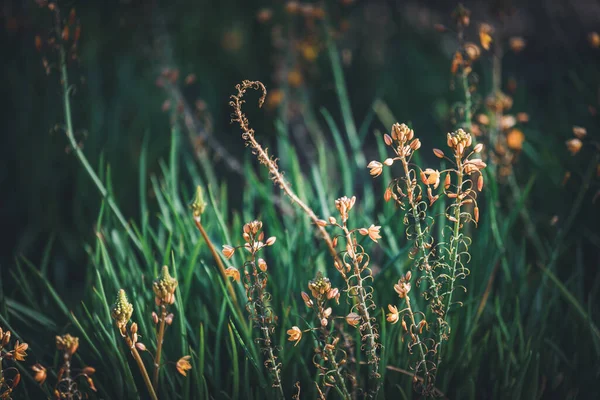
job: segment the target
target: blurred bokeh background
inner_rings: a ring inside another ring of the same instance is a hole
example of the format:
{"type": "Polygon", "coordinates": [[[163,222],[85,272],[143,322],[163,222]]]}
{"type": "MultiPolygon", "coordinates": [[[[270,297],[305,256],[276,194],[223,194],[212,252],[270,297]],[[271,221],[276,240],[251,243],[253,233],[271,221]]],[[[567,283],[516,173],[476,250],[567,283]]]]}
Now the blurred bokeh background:
{"type": "MultiPolygon", "coordinates": [[[[312,10],[296,12],[283,1],[177,1],[109,0],[100,2],[70,1],[58,2],[65,11],[74,8],[81,31],[76,60],[72,62],[72,80],[76,86],[74,117],[78,138],[93,165],[110,165],[117,199],[127,218],[139,217],[137,186],[128,183],[137,178],[141,145],[147,139],[149,171],[158,169],[158,159],[168,153],[171,110],[178,105],[165,103],[171,96],[156,82],[165,68],[179,73],[177,89],[198,121],[198,132],[206,130],[234,158],[241,159],[243,150],[236,127],[229,124],[228,96],[236,83],[245,78],[262,80],[272,92],[264,114],[254,120],[262,135],[269,136],[278,117],[296,125],[296,139],[303,143],[302,112],[311,112],[318,121],[320,106],[339,116],[334,84],[322,26],[318,23],[323,4],[311,4],[312,10]],[[279,102],[289,102],[282,112],[279,102]]],[[[76,276],[86,261],[80,239],[91,240],[99,202],[98,193],[71,153],[61,126],[63,119],[55,57],[47,47],[36,50],[35,36],[45,37],[53,27],[53,17],[35,1],[5,0],[0,7],[2,127],[0,152],[2,192],[0,209],[4,238],[0,245],[3,270],[22,254],[36,263],[47,241],[54,240],[53,274],[57,284],[64,287],[69,276],[76,276]],[[49,75],[42,60],[49,62],[49,75]]],[[[456,47],[456,36],[434,31],[435,24],[449,24],[453,1],[341,1],[326,2],[330,29],[341,53],[352,108],[359,122],[372,114],[373,103],[382,99],[398,120],[412,123],[426,140],[451,128],[448,113],[455,98],[449,64],[456,47]]],[[[526,39],[526,49],[518,54],[507,52],[503,66],[503,83],[517,85],[514,108],[530,113],[525,149],[538,154],[569,137],[570,126],[591,121],[588,105],[597,101],[599,51],[590,46],[588,36],[600,23],[600,5],[587,1],[547,0],[511,1],[466,2],[476,21],[496,22],[502,13],[501,29],[505,37],[519,36],[526,39]]],[[[205,154],[228,179],[240,179],[200,136],[191,146],[206,146],[205,154]]],[[[479,86],[490,87],[492,76],[479,74],[479,86]]],[[[561,179],[564,170],[547,171],[549,180],[561,179]]],[[[364,129],[371,130],[378,121],[370,116],[364,129]]],[[[370,133],[366,146],[373,146],[370,133]]]]}

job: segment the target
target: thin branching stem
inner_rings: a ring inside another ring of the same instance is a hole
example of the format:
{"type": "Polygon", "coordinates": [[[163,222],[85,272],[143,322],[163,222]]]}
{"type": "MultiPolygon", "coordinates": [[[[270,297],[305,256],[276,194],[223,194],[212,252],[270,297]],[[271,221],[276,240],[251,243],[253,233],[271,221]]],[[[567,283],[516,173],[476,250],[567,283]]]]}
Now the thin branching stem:
{"type": "Polygon", "coordinates": [[[159,318],[159,328],[157,336],[157,349],[154,361],[154,365],[153,386],[156,391],[158,391],[159,374],[161,358],[162,348],[164,339],[167,311],[165,305],[161,305],[161,312],[159,318]]]}
{"type": "Polygon", "coordinates": [[[444,335],[443,331],[447,323],[448,315],[452,302],[455,281],[457,280],[456,272],[460,257],[459,253],[461,240],[460,239],[461,215],[462,189],[464,176],[462,162],[462,155],[457,154],[456,156],[457,190],[454,211],[454,223],[452,235],[450,242],[451,247],[450,260],[452,264],[451,269],[450,287],[448,293],[448,298],[443,315],[443,322],[439,327],[439,339],[437,363],[437,369],[440,365],[442,360],[442,347],[444,339],[444,335]]]}
{"type": "Polygon", "coordinates": [[[135,346],[132,339],[128,336],[126,336],[125,340],[138,366],[143,378],[148,390],[150,396],[152,400],[158,400],[156,393],[149,376],[145,366],[138,351],[135,346]]]}
{"type": "MultiPolygon", "coordinates": [[[[369,366],[370,389],[368,395],[372,398],[376,398],[380,386],[379,377],[379,360],[377,356],[377,351],[378,345],[376,340],[377,332],[373,326],[369,310],[372,306],[372,302],[368,304],[368,296],[363,284],[364,279],[362,273],[365,268],[361,266],[355,250],[351,256],[354,270],[354,276],[347,279],[348,291],[355,291],[355,295],[358,301],[357,307],[358,313],[361,317],[361,335],[367,342],[367,348],[366,353],[369,366]],[[356,279],[356,283],[351,282],[352,277],[356,279]],[[362,332],[364,329],[366,333],[362,332]]],[[[342,227],[348,246],[354,247],[352,236],[345,223],[342,227]]]]}
{"type": "Polygon", "coordinates": [[[211,253],[226,284],[226,286],[233,302],[240,316],[244,316],[238,302],[236,293],[232,285],[225,272],[226,268],[223,262],[214,245],[210,239],[201,222],[199,218],[194,218],[195,223],[197,228],[201,234],[207,245],[211,253]]]}

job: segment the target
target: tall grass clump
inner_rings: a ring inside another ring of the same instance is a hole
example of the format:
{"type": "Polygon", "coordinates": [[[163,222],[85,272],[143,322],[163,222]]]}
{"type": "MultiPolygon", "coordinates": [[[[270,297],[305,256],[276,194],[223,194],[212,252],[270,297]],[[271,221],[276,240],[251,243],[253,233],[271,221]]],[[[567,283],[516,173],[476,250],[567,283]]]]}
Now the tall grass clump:
{"type": "MultiPolygon", "coordinates": [[[[590,191],[597,182],[598,147],[594,129],[577,127],[565,139],[573,164],[572,191],[539,178],[548,164],[524,116],[511,118],[513,101],[502,84],[502,60],[506,39],[496,25],[474,25],[470,11],[461,6],[453,12],[452,53],[443,66],[459,99],[437,123],[436,134],[427,136],[419,118],[411,122],[404,108],[392,103],[407,93],[381,90],[366,113],[353,112],[345,67],[349,50],[337,51],[336,13],[310,4],[288,2],[284,11],[304,24],[311,40],[326,37],[318,46],[308,41],[290,47],[289,61],[300,53],[327,58],[338,111],[320,108],[294,69],[288,76],[288,84],[268,92],[261,81],[241,81],[230,98],[233,122],[241,128],[241,139],[227,144],[244,155],[236,158],[223,150],[216,135],[190,149],[183,137],[195,138],[198,122],[179,86],[179,70],[159,63],[156,85],[169,96],[169,157],[151,165],[146,139],[139,150],[139,183],[134,216],[126,215],[122,188],[112,185],[116,168],[101,158],[96,166],[77,139],[76,96],[72,67],[77,59],[79,22],[74,13],[64,14],[50,1],[53,23],[49,39],[42,41],[51,59],[45,63],[52,78],[58,76],[68,154],[77,161],[100,194],[98,218],[88,227],[94,238],[82,245],[87,255],[80,301],[70,301],[52,285],[48,269],[55,250],[49,242],[39,267],[20,257],[9,273],[15,284],[0,292],[0,398],[197,399],[344,399],[503,398],[526,399],[595,397],[600,337],[595,306],[600,280],[588,265],[588,247],[600,242],[583,219],[593,216],[590,191]],[[249,125],[245,101],[254,94],[276,114],[273,128],[267,123],[249,125]],[[569,206],[549,214],[552,204],[533,200],[547,189],[562,194],[569,206]],[[211,153],[224,157],[236,178],[225,176],[211,153]],[[492,73],[493,81],[478,80],[475,70],[492,73]],[[478,31],[479,45],[469,39],[473,27],[478,31]],[[490,71],[484,54],[495,51],[490,71]],[[289,118],[292,101],[297,119],[289,118]],[[576,162],[587,164],[579,173],[576,162]]],[[[213,132],[202,131],[203,141],[213,132]]]]}

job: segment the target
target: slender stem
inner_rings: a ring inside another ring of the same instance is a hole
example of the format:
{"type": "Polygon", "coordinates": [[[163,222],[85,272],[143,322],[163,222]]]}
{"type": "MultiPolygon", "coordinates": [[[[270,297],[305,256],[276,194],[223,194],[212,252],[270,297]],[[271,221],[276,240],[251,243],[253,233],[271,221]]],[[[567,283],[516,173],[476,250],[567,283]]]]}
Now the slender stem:
{"type": "Polygon", "coordinates": [[[255,254],[252,254],[251,258],[253,269],[253,275],[255,280],[254,284],[257,292],[257,297],[254,301],[255,313],[255,317],[260,327],[260,328],[266,348],[267,358],[272,367],[271,372],[273,380],[273,386],[279,388],[278,394],[281,400],[285,398],[276,357],[274,353],[269,330],[268,322],[265,321],[265,315],[267,311],[263,300],[264,290],[263,292],[264,284],[259,275],[256,265],[255,254]]]}
{"type": "MultiPolygon", "coordinates": [[[[322,345],[324,351],[327,355],[329,361],[333,368],[331,369],[334,373],[336,378],[336,383],[335,387],[338,392],[344,399],[349,400],[352,398],[347,388],[344,378],[340,372],[340,367],[336,360],[335,355],[332,349],[328,346],[327,339],[329,338],[330,330],[325,326],[321,325],[322,345]]],[[[318,304],[318,317],[319,323],[325,309],[325,301],[322,297],[318,304]]]]}
{"type": "Polygon", "coordinates": [[[352,398],[349,392],[345,383],[344,377],[341,375],[339,366],[335,359],[335,355],[334,355],[332,350],[328,350],[327,353],[333,367],[333,370],[336,377],[336,382],[340,383],[336,387],[344,399],[349,400],[352,398]]]}
{"type": "MultiPolygon", "coordinates": [[[[417,325],[415,320],[413,311],[411,306],[410,297],[406,294],[405,300],[411,321],[412,324],[410,333],[416,338],[419,348],[421,354],[421,358],[424,368],[425,373],[423,377],[423,382],[426,389],[427,394],[427,388],[430,383],[429,380],[429,372],[427,366],[426,353],[423,347],[423,344],[418,334],[411,331],[414,326],[416,330],[417,325]]],[[[414,372],[418,374],[419,368],[414,372]]]]}
{"type": "Polygon", "coordinates": [[[157,336],[157,349],[154,362],[153,386],[156,391],[158,391],[159,372],[160,368],[161,356],[165,330],[166,320],[167,311],[165,306],[161,304],[161,313],[159,319],[159,330],[157,336]]]}
{"type": "Polygon", "coordinates": [[[414,188],[411,182],[410,173],[406,157],[402,157],[401,160],[403,165],[406,178],[406,184],[407,192],[412,193],[413,195],[409,197],[413,218],[415,221],[415,228],[417,232],[417,237],[415,241],[423,255],[425,264],[425,271],[427,276],[434,291],[434,299],[439,300],[439,293],[438,286],[432,271],[429,265],[429,259],[430,251],[426,248],[423,236],[423,231],[416,202],[414,197],[414,188]]]}
{"type": "MultiPolygon", "coordinates": [[[[430,287],[433,289],[434,295],[433,299],[440,304],[440,297],[437,283],[429,263],[430,250],[426,249],[421,221],[414,195],[414,187],[411,182],[410,173],[406,157],[400,157],[403,165],[406,178],[406,187],[411,208],[417,235],[415,241],[420,251],[423,255],[423,259],[425,264],[424,268],[427,277],[430,282],[430,287]]],[[[414,334],[417,338],[422,358],[424,373],[423,381],[426,388],[430,383],[430,374],[426,359],[426,354],[422,346],[422,342],[419,334],[414,334]]],[[[416,326],[413,312],[408,294],[406,297],[406,302],[413,325],[416,326]]],[[[418,374],[418,368],[416,372],[418,374]]]]}
{"type": "MultiPolygon", "coordinates": [[[[80,162],[94,183],[101,195],[106,200],[108,204],[134,244],[138,249],[142,250],[142,245],[136,236],[114,201],[109,195],[106,188],[95,172],[84,154],[80,148],[74,136],[71,113],[70,96],[71,88],[68,80],[67,57],[63,41],[61,41],[59,47],[61,80],[63,95],[63,103],[65,118],[66,130],[66,134],[72,148],[80,162]]],[[[57,35],[60,39],[61,25],[60,14],[57,7],[55,13],[57,35]]]]}
{"type": "Polygon", "coordinates": [[[126,338],[126,342],[130,349],[131,353],[138,365],[140,371],[142,375],[150,396],[152,400],[158,400],[156,393],[152,385],[150,378],[143,362],[138,351],[137,350],[131,338],[128,335],[126,338]]]}
{"type": "MultiPolygon", "coordinates": [[[[370,375],[370,381],[372,387],[367,396],[375,398],[379,389],[379,372],[378,374],[379,365],[377,355],[377,343],[375,338],[376,332],[371,323],[371,317],[369,313],[369,307],[367,304],[367,295],[363,285],[364,278],[361,275],[362,271],[355,253],[353,250],[352,260],[354,267],[354,276],[357,280],[355,285],[352,286],[351,277],[346,280],[349,290],[354,287],[358,301],[357,309],[362,321],[361,332],[361,336],[366,337],[368,341],[368,350],[366,351],[368,360],[370,375]],[[366,329],[366,334],[362,334],[362,329],[366,329]]],[[[349,231],[345,223],[342,227],[348,245],[353,246],[353,241],[349,231]]]]}
{"type": "Polygon", "coordinates": [[[457,189],[454,213],[454,220],[453,234],[451,240],[451,245],[453,244],[450,257],[452,264],[452,271],[448,296],[448,301],[445,308],[443,316],[443,324],[440,324],[440,340],[437,351],[438,351],[438,356],[437,369],[440,366],[442,358],[442,344],[443,346],[442,331],[447,321],[449,311],[452,301],[455,279],[456,281],[456,271],[459,259],[459,249],[460,243],[459,236],[460,232],[461,197],[463,181],[462,161],[461,156],[457,155],[456,159],[458,180],[457,185],[457,189]]]}
{"type": "Polygon", "coordinates": [[[194,218],[195,223],[206,243],[217,265],[222,276],[226,283],[226,286],[233,301],[241,316],[241,310],[238,303],[236,294],[232,285],[230,281],[227,277],[225,271],[226,269],[223,262],[220,257],[215,247],[206,232],[199,218],[194,218]]]}

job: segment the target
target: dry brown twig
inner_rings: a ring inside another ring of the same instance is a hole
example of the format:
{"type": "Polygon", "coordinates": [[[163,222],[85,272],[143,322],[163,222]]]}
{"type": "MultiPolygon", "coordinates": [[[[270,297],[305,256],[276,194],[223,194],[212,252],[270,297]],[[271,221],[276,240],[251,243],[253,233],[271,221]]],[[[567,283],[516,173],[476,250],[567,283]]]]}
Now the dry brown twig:
{"type": "Polygon", "coordinates": [[[231,96],[230,104],[234,110],[232,122],[238,122],[243,132],[242,136],[247,146],[252,148],[253,153],[257,156],[259,162],[268,168],[271,178],[290,199],[295,204],[307,215],[316,226],[327,246],[332,257],[341,265],[338,255],[330,235],[324,227],[317,223],[320,219],[310,207],[298,197],[284,178],[277,165],[277,160],[268,155],[268,149],[263,149],[255,138],[253,129],[249,127],[249,122],[241,109],[244,102],[243,98],[248,89],[253,89],[262,92],[258,103],[261,108],[267,95],[267,89],[262,82],[245,80],[240,84],[236,85],[237,94],[231,96]]]}

